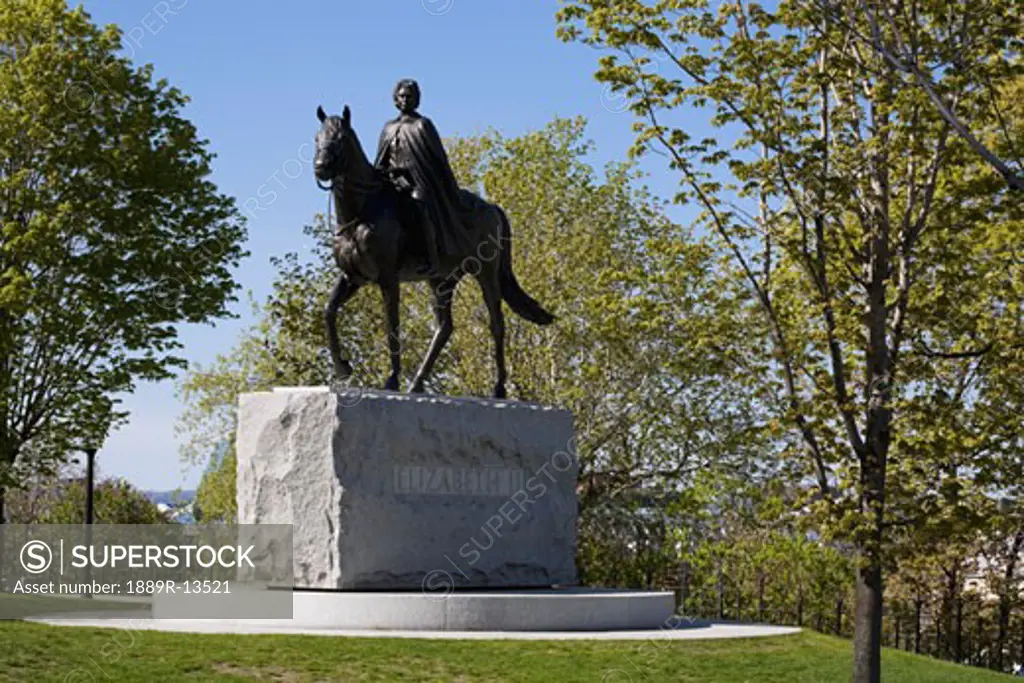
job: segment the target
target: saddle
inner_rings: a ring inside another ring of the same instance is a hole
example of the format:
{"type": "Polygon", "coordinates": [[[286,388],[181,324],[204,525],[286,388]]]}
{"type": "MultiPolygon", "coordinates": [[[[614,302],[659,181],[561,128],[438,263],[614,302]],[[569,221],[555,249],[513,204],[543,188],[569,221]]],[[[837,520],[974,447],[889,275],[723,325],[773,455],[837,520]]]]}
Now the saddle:
{"type": "Polygon", "coordinates": [[[405,245],[402,250],[400,268],[425,273],[429,268],[426,252],[425,232],[422,225],[423,216],[419,204],[413,196],[414,184],[406,169],[389,169],[376,169],[378,178],[395,195],[398,218],[403,228],[403,241],[405,245]]]}
{"type": "MultiPolygon", "coordinates": [[[[404,229],[404,237],[406,244],[402,260],[405,265],[413,270],[424,272],[428,269],[427,258],[426,232],[423,228],[423,205],[414,195],[415,185],[410,173],[407,169],[393,167],[385,169],[377,169],[378,176],[382,183],[392,190],[396,198],[398,217],[404,229]]],[[[457,210],[465,224],[471,224],[475,218],[475,214],[483,208],[485,202],[475,194],[460,187],[458,193],[459,201],[457,210]]]]}

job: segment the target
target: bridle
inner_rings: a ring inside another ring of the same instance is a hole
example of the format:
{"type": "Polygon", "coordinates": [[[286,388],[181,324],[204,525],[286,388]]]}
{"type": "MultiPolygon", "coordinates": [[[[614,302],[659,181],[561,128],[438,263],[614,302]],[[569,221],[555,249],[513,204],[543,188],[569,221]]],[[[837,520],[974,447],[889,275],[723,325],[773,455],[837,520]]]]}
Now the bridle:
{"type": "Polygon", "coordinates": [[[363,192],[367,193],[379,190],[381,186],[381,182],[375,175],[373,180],[369,181],[351,177],[346,177],[345,171],[340,171],[327,183],[323,183],[319,178],[315,177],[316,184],[322,190],[331,192],[334,188],[334,179],[341,178],[346,185],[357,192],[363,192]]]}
{"type": "MultiPolygon", "coordinates": [[[[373,180],[367,181],[349,176],[342,170],[334,175],[328,182],[322,182],[318,177],[314,176],[315,182],[320,189],[331,193],[328,197],[327,216],[328,223],[331,222],[332,199],[335,199],[334,192],[337,180],[341,179],[343,187],[347,187],[357,192],[369,193],[379,190],[382,184],[380,179],[374,173],[373,180]]],[[[334,235],[340,235],[361,222],[362,218],[358,216],[348,221],[335,224],[334,235]]]]}
{"type": "Polygon", "coordinates": [[[334,178],[339,177],[344,178],[344,172],[342,172],[337,174],[333,177],[327,183],[323,183],[318,177],[314,176],[315,181],[317,185],[321,190],[326,191],[332,191],[334,187],[334,178]]]}

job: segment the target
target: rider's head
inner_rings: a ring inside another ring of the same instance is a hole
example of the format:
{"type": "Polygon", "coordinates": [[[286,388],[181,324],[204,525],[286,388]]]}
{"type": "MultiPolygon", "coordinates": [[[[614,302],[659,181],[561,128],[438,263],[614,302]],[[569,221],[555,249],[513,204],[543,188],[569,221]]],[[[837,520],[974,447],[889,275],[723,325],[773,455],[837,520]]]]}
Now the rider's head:
{"type": "Polygon", "coordinates": [[[421,96],[420,89],[416,81],[412,79],[402,79],[397,84],[393,92],[393,97],[395,105],[402,113],[406,114],[411,113],[419,107],[421,96]]]}

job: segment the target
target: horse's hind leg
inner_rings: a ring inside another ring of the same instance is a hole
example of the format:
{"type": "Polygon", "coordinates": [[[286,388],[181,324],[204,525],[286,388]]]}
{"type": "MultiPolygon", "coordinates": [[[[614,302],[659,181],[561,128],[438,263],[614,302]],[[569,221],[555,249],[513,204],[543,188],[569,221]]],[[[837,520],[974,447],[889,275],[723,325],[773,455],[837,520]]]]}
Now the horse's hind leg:
{"type": "Polygon", "coordinates": [[[486,263],[477,277],[489,315],[491,333],[493,341],[497,376],[493,391],[494,398],[506,398],[505,384],[506,380],[505,351],[504,347],[505,335],[505,328],[497,266],[496,260],[486,263]]]}
{"type": "Polygon", "coordinates": [[[380,279],[380,286],[385,306],[388,345],[392,371],[384,386],[385,390],[398,390],[401,365],[401,344],[399,322],[400,287],[397,277],[389,277],[380,279]]]}
{"type": "Polygon", "coordinates": [[[451,310],[454,285],[449,279],[434,278],[429,281],[434,297],[434,313],[437,326],[429,349],[409,389],[409,393],[419,393],[424,391],[424,382],[429,375],[440,353],[449,339],[453,330],[453,326],[451,310]]]}
{"type": "Polygon", "coordinates": [[[341,352],[337,332],[337,315],[340,308],[358,289],[359,285],[353,283],[343,271],[339,276],[333,288],[328,302],[324,310],[324,317],[333,369],[333,380],[338,381],[347,379],[352,374],[352,367],[349,361],[341,358],[341,352]]]}

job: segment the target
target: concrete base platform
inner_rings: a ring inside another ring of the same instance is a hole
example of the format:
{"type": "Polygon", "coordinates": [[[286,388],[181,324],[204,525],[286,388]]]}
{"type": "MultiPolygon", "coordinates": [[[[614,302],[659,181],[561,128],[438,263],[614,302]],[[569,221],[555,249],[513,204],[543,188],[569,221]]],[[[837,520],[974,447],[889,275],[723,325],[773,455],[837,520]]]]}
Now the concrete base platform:
{"type": "Polygon", "coordinates": [[[780,636],[798,633],[801,629],[794,627],[747,624],[715,624],[676,616],[662,628],[627,631],[422,631],[388,631],[333,629],[311,629],[296,627],[286,620],[280,620],[277,626],[248,623],[253,620],[170,620],[134,618],[83,618],[72,615],[63,618],[56,615],[52,617],[28,619],[32,621],[57,626],[74,626],[94,628],[109,628],[133,631],[155,631],[185,633],[250,635],[273,634],[345,637],[474,640],[604,640],[627,641],[676,640],[706,640],[780,636]]]}
{"type": "MultiPolygon", "coordinates": [[[[418,592],[329,592],[297,591],[292,594],[292,619],[246,619],[238,621],[254,627],[306,629],[445,631],[601,631],[658,629],[671,621],[675,608],[674,595],[669,592],[651,592],[568,588],[555,590],[521,590],[461,591],[442,593],[418,592]]],[[[205,608],[209,598],[202,595],[161,595],[153,597],[152,616],[158,620],[212,617],[205,608]]],[[[251,596],[236,596],[242,600],[261,601],[261,592],[254,591],[251,596]]]]}

